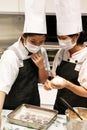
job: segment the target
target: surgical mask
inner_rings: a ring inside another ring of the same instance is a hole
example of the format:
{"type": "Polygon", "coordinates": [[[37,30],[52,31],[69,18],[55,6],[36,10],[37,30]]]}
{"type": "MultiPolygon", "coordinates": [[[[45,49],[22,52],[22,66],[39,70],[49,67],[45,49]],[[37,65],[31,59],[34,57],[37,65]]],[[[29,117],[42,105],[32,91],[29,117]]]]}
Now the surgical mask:
{"type": "Polygon", "coordinates": [[[25,44],[24,45],[27,49],[29,52],[33,53],[37,53],[41,48],[41,46],[37,46],[32,44],[28,42],[25,44]]]}
{"type": "Polygon", "coordinates": [[[69,50],[73,48],[76,44],[76,41],[73,45],[71,39],[67,40],[62,40],[58,39],[59,41],[59,46],[64,49],[69,50]]]}

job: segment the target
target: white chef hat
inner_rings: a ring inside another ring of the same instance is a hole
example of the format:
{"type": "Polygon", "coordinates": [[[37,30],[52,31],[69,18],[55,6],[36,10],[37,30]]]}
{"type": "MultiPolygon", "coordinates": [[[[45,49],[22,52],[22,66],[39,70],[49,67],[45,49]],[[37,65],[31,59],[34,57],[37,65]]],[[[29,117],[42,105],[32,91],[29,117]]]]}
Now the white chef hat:
{"type": "Polygon", "coordinates": [[[47,32],[46,27],[46,23],[45,8],[45,0],[25,0],[25,18],[24,29],[23,33],[33,33],[42,34],[46,34],[47,32]]]}
{"type": "Polygon", "coordinates": [[[75,34],[82,31],[82,25],[81,14],[80,1],[78,0],[55,0],[56,2],[56,8],[57,24],[57,34],[60,35],[66,35],[75,34]]]}

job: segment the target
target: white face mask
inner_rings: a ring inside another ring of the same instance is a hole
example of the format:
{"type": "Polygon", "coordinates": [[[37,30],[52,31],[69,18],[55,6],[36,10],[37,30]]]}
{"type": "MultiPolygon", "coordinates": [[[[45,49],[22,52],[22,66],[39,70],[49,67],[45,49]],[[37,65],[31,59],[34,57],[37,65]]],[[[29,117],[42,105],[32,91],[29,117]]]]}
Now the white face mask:
{"type": "Polygon", "coordinates": [[[67,40],[61,40],[57,39],[59,40],[59,44],[61,48],[68,50],[72,49],[76,44],[76,41],[73,45],[71,39],[67,40]]]}
{"type": "Polygon", "coordinates": [[[37,53],[41,48],[41,46],[37,46],[32,44],[28,42],[25,44],[24,45],[28,50],[29,52],[33,53],[37,53]]]}

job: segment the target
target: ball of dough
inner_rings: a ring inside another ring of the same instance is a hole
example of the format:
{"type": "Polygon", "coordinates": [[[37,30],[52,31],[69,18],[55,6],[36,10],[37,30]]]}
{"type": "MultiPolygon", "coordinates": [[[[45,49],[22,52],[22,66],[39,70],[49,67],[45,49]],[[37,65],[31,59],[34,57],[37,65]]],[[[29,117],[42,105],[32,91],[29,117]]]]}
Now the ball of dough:
{"type": "Polygon", "coordinates": [[[60,77],[56,77],[52,79],[51,83],[53,84],[58,85],[63,83],[63,79],[60,77]]]}

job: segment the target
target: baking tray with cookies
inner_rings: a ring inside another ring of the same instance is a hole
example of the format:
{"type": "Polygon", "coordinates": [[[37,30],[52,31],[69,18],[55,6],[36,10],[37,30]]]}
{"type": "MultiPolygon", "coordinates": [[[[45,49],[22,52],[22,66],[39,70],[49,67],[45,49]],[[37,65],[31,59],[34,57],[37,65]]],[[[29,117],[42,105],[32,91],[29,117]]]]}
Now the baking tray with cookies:
{"type": "Polygon", "coordinates": [[[27,127],[33,128],[39,130],[46,130],[54,121],[57,117],[58,111],[49,109],[48,108],[44,108],[32,105],[27,104],[23,104],[21,105],[14,110],[10,113],[7,115],[7,118],[9,122],[15,124],[27,127]]]}

